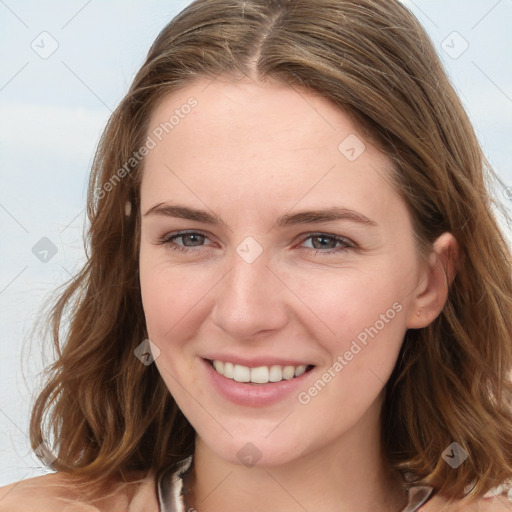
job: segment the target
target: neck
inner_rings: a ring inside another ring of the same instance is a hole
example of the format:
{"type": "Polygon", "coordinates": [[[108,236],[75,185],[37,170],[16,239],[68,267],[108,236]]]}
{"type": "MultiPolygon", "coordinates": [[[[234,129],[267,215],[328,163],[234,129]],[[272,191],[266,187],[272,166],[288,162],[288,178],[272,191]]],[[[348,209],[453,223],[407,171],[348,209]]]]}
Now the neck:
{"type": "Polygon", "coordinates": [[[321,510],[325,512],[373,512],[377,510],[384,512],[399,512],[407,505],[407,495],[402,486],[400,476],[389,470],[382,455],[378,415],[369,410],[367,415],[335,442],[279,465],[264,467],[248,467],[225,460],[213,452],[198,436],[196,443],[193,465],[184,485],[189,490],[185,496],[186,510],[194,509],[200,512],[238,512],[242,510],[279,510],[283,512],[302,510],[321,510]]]}

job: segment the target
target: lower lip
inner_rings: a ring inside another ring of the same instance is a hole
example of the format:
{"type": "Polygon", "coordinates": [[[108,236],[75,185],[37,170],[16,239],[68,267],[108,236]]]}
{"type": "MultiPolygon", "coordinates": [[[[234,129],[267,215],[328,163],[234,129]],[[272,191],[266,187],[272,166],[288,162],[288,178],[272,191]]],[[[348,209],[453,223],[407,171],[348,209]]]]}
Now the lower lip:
{"type": "Polygon", "coordinates": [[[298,393],[301,388],[304,388],[304,383],[314,369],[292,379],[278,382],[270,382],[266,384],[260,384],[242,383],[225,377],[216,372],[208,360],[202,360],[209,378],[217,391],[226,399],[238,405],[254,407],[262,407],[274,404],[284,399],[294,393],[298,393]]]}

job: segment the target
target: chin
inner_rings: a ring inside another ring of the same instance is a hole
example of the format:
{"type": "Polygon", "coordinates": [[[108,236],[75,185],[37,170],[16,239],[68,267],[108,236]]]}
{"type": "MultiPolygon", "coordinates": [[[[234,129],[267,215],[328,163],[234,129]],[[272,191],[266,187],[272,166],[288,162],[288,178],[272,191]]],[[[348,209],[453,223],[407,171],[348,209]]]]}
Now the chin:
{"type": "Polygon", "coordinates": [[[304,451],[311,441],[307,442],[297,438],[284,431],[279,436],[274,433],[269,434],[267,429],[264,435],[236,435],[232,437],[226,434],[220,440],[218,436],[212,435],[200,436],[202,442],[209,451],[213,452],[220,458],[230,463],[242,466],[268,468],[285,465],[304,455],[304,451]]]}

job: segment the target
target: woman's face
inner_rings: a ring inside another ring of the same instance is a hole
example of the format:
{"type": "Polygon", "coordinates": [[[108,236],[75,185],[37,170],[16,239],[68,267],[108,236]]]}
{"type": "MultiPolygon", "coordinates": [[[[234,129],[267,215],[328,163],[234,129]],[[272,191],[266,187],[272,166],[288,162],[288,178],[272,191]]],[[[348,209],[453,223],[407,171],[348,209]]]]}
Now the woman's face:
{"type": "Polygon", "coordinates": [[[407,207],[390,183],[391,168],[388,159],[364,139],[341,110],[320,96],[270,81],[264,85],[245,80],[238,82],[218,79],[198,81],[167,97],[152,114],[141,191],[141,230],[140,275],[143,303],[149,338],[160,351],[155,363],[174,398],[195,429],[200,439],[222,458],[239,463],[259,459],[262,465],[282,464],[345,439],[376,428],[385,383],[393,370],[406,329],[414,325],[417,312],[415,299],[426,280],[426,270],[419,260],[407,207]]]}

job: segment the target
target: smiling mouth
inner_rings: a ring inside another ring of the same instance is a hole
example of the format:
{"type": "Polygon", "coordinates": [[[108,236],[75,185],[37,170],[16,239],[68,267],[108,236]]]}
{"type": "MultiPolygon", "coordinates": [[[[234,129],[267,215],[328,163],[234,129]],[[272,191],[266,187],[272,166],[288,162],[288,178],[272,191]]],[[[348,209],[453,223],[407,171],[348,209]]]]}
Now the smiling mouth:
{"type": "Polygon", "coordinates": [[[219,374],[226,378],[242,383],[265,384],[279,382],[286,380],[291,380],[300,376],[314,368],[314,365],[284,366],[278,365],[253,367],[253,368],[245,366],[217,360],[208,360],[213,369],[219,374]]]}

